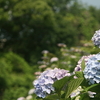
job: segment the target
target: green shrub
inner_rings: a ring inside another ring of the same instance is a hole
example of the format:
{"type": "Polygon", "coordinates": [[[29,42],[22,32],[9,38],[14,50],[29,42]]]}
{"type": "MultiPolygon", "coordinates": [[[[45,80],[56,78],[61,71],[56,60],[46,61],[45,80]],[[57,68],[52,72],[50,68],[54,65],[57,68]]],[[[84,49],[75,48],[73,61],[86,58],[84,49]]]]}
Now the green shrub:
{"type": "Polygon", "coordinates": [[[1,98],[0,100],[15,100],[19,97],[22,96],[26,96],[28,91],[32,86],[32,82],[34,78],[33,73],[31,72],[33,68],[21,57],[16,54],[12,52],[10,52],[8,53],[2,54],[2,56],[0,56],[0,95],[1,93],[0,98],[1,98]]]}

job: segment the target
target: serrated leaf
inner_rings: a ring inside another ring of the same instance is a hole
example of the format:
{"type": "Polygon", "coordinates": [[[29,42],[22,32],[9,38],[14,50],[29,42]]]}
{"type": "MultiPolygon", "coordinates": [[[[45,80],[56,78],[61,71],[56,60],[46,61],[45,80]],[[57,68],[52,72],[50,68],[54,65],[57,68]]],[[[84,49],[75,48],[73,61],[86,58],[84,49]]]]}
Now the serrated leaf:
{"type": "Polygon", "coordinates": [[[74,73],[76,74],[75,75],[79,78],[83,78],[84,76],[83,77],[83,72],[82,71],[78,71],[74,73]]]}
{"type": "Polygon", "coordinates": [[[69,80],[73,79],[73,76],[67,76],[63,78],[54,82],[53,87],[54,87],[56,92],[60,95],[61,91],[63,88],[64,87],[65,87],[68,82],[69,82],[69,80]]]}
{"type": "Polygon", "coordinates": [[[77,89],[82,82],[83,82],[84,78],[79,78],[75,79],[72,79],[67,85],[66,91],[66,95],[65,98],[68,98],[73,91],[77,89]]]}
{"type": "Polygon", "coordinates": [[[53,85],[57,93],[60,93],[62,89],[67,82],[68,78],[69,79],[68,75],[67,77],[65,77],[59,80],[55,81],[53,85]]]}

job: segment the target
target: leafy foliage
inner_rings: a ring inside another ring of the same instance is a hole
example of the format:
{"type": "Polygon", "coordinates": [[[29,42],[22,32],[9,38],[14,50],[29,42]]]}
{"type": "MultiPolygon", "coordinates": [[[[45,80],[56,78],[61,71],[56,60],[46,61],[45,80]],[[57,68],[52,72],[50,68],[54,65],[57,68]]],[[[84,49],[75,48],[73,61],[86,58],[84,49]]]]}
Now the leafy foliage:
{"type": "Polygon", "coordinates": [[[56,0],[30,0],[9,0],[5,1],[1,0],[0,3],[1,6],[0,11],[1,12],[0,19],[0,40],[1,44],[0,49],[1,52],[5,52],[10,50],[24,57],[28,62],[32,63],[36,62],[30,59],[33,57],[34,54],[35,58],[40,55],[37,53],[45,49],[47,49],[53,52],[54,53],[56,53],[57,48],[54,46],[61,42],[67,44],[68,46],[72,46],[76,45],[83,39],[87,39],[89,40],[92,35],[93,32],[98,28],[99,28],[99,17],[98,12],[100,11],[95,9],[97,8],[91,8],[87,9],[83,6],[77,2],[77,0],[74,1],[70,0],[62,0],[64,1],[56,0]],[[93,9],[94,13],[90,11],[93,9]]]}
{"type": "Polygon", "coordinates": [[[32,69],[24,59],[17,55],[11,52],[5,54],[1,54],[3,55],[0,57],[0,95],[1,93],[0,98],[3,98],[3,100],[12,100],[10,99],[14,100],[17,99],[18,95],[20,96],[24,96],[27,95],[27,91],[30,87],[31,89],[32,84],[31,86],[31,82],[34,78],[34,76],[32,76],[32,74],[31,69],[32,69]],[[16,89],[16,94],[15,92],[16,89]],[[22,91],[24,92],[21,92],[22,91]]]}
{"type": "MultiPolygon", "coordinates": [[[[32,87],[33,89],[32,82],[38,75],[34,75],[36,71],[41,72],[42,72],[48,68],[54,68],[56,67],[68,70],[72,73],[77,63],[81,56],[96,53],[100,51],[96,48],[93,49],[93,46],[90,41],[89,41],[95,30],[99,28],[100,26],[100,9],[96,9],[95,7],[88,7],[86,8],[76,0],[75,1],[71,0],[0,0],[0,56],[0,100],[16,100],[17,98],[22,96],[27,97],[28,93],[27,93],[30,88],[32,87]],[[42,60],[42,61],[38,62],[46,66],[42,69],[41,66],[36,63],[41,56],[40,52],[46,49],[50,51],[50,52],[46,54],[43,55],[42,60]],[[57,46],[58,43],[64,43],[68,46],[64,47],[63,46],[59,49],[57,46]],[[51,62],[51,57],[58,57],[58,61],[51,62]]],[[[99,90],[100,85],[90,85],[92,86],[87,85],[87,81],[83,78],[83,73],[78,72],[74,74],[79,78],[74,80],[72,76],[68,78],[66,77],[60,80],[55,82],[54,85],[56,91],[53,95],[49,95],[43,100],[52,100],[58,98],[61,100],[65,100],[64,99],[65,96],[67,100],[74,100],[79,97],[79,96],[73,97],[75,98],[70,98],[70,95],[80,84],[84,90],[80,95],[80,99],[81,100],[87,99],[88,100],[99,100],[100,95],[99,90]],[[90,98],[88,94],[88,91],[92,91],[93,89],[93,92],[97,92],[95,98],[90,98]]],[[[37,95],[33,94],[33,100],[37,100],[36,96],[37,95]]],[[[84,69],[84,60],[82,63],[82,69],[84,69]]],[[[41,100],[43,99],[39,98],[37,98],[41,100]]]]}
{"type": "Polygon", "coordinates": [[[72,92],[78,88],[83,81],[84,79],[83,75],[80,71],[80,73],[77,73],[76,76],[78,78],[69,80],[68,87],[67,85],[66,92],[66,97],[64,98],[68,98],[72,92]]]}

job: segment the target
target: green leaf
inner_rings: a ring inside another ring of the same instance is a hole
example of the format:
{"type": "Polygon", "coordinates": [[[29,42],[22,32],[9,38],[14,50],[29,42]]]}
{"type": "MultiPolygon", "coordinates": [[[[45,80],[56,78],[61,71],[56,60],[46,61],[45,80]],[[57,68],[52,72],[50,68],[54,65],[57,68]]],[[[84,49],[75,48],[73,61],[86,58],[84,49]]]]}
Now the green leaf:
{"type": "Polygon", "coordinates": [[[44,98],[36,97],[36,100],[57,100],[59,98],[57,94],[52,94],[48,95],[44,98]]]}
{"type": "Polygon", "coordinates": [[[90,90],[90,89],[95,87],[99,85],[100,84],[94,84],[90,86],[83,90],[87,91],[90,90]]]}
{"type": "Polygon", "coordinates": [[[81,64],[82,72],[84,70],[85,66],[85,60],[83,59],[81,64]]]}
{"type": "Polygon", "coordinates": [[[76,78],[78,79],[74,79],[70,80],[70,81],[67,85],[66,91],[66,95],[65,98],[68,98],[73,91],[77,89],[82,82],[83,82],[84,78],[76,78]]]}
{"type": "MultiPolygon", "coordinates": [[[[83,93],[80,95],[80,99],[78,100],[90,100],[90,98],[88,93],[83,93]]],[[[93,98],[93,100],[94,100],[94,99],[93,98]]]]}
{"type": "Polygon", "coordinates": [[[84,76],[83,77],[83,72],[82,71],[78,71],[74,73],[76,74],[75,75],[79,78],[83,78],[84,76]]]}
{"type": "Polygon", "coordinates": [[[98,93],[100,98],[100,84],[94,84],[90,86],[89,86],[83,90],[85,91],[88,92],[86,91],[91,91],[96,92],[97,95],[98,93]]]}
{"type": "Polygon", "coordinates": [[[37,100],[41,100],[43,99],[37,96],[36,99],[37,100]]]}
{"type": "Polygon", "coordinates": [[[54,86],[56,92],[60,95],[61,91],[68,81],[70,77],[67,76],[63,78],[54,82],[53,86],[54,86]]]}
{"type": "Polygon", "coordinates": [[[42,100],[57,100],[59,98],[57,94],[53,94],[51,95],[45,96],[47,97],[42,100]]]}
{"type": "Polygon", "coordinates": [[[82,83],[81,82],[81,86],[83,86],[88,87],[89,85],[87,81],[84,77],[84,75],[82,71],[79,71],[75,72],[75,75],[79,78],[83,78],[84,79],[82,83]]]}

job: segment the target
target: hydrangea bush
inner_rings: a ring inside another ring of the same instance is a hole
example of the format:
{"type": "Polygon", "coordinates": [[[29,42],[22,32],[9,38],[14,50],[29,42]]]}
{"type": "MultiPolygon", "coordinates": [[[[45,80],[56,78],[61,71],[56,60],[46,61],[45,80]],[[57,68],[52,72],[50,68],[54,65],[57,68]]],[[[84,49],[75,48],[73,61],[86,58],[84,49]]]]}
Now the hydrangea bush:
{"type": "MultiPolygon", "coordinates": [[[[64,48],[68,47],[64,44],[57,45],[61,47],[61,52],[63,56],[63,63],[65,65],[64,67],[60,65],[63,64],[58,62],[60,59],[54,56],[49,58],[48,56],[47,56],[49,52],[42,52],[44,55],[44,57],[42,57],[44,61],[42,63],[41,61],[42,67],[38,67],[40,68],[38,76],[36,76],[36,80],[33,81],[34,90],[33,88],[32,91],[33,92],[29,92],[29,96],[33,96],[34,97],[29,99],[22,97],[17,100],[39,100],[37,99],[44,100],[100,100],[100,89],[99,91],[100,85],[100,55],[99,51],[97,54],[91,54],[83,55],[79,61],[78,60],[77,65],[72,68],[72,69],[70,68],[72,65],[71,66],[67,66],[70,59],[71,57],[71,61],[75,64],[75,60],[78,59],[76,55],[69,55],[68,52],[72,52],[75,50],[75,52],[80,52],[80,54],[84,52],[80,51],[82,50],[74,49],[73,48],[69,51],[67,51],[69,50],[64,48]],[[68,58],[64,60],[64,57],[68,58]],[[61,67],[62,68],[59,68],[59,64],[61,67]],[[65,69],[65,66],[68,67],[65,69]],[[71,69],[71,70],[67,70],[69,69],[71,69]],[[70,56],[69,58],[67,57],[70,56]],[[49,66],[48,68],[46,67],[49,66]],[[73,69],[73,71],[72,70],[73,69]]],[[[92,38],[93,43],[95,46],[100,48],[100,30],[99,30],[97,31],[96,31],[92,38]]]]}
{"type": "Polygon", "coordinates": [[[35,91],[33,92],[35,92],[37,96],[44,98],[47,96],[45,95],[52,93],[50,92],[54,92],[54,87],[51,85],[53,85],[55,81],[59,80],[66,76],[70,76],[70,75],[69,71],[62,69],[55,68],[55,69],[52,70],[52,69],[47,70],[42,73],[39,77],[38,79],[33,82],[35,89],[35,91]]]}
{"type": "Polygon", "coordinates": [[[88,80],[90,84],[99,83],[100,83],[100,54],[95,54],[97,55],[94,55],[87,60],[86,65],[86,66],[83,72],[84,74],[85,79],[87,79],[88,80]]]}

